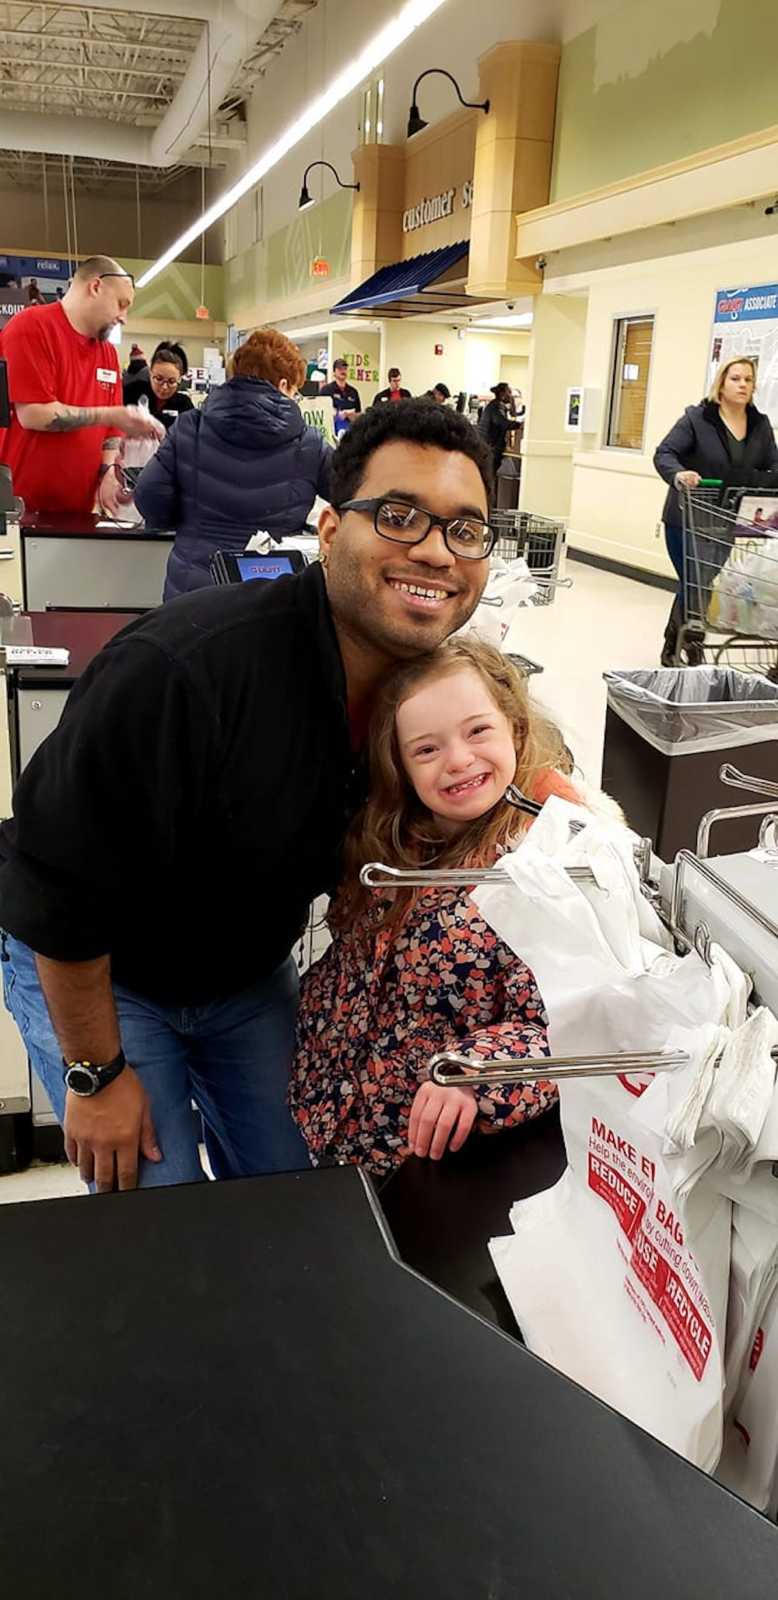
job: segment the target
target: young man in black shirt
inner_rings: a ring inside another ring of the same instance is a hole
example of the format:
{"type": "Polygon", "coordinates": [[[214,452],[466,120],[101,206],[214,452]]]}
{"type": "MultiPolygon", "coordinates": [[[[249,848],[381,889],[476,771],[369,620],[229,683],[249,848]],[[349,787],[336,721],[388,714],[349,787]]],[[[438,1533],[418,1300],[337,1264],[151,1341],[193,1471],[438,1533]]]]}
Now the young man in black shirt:
{"type": "Polygon", "coordinates": [[[401,374],[400,369],[394,367],[389,369],[388,374],[389,384],[387,388],[378,392],[373,403],[375,405],[387,403],[398,403],[403,400],[411,398],[411,392],[401,386],[401,374]]]}
{"type": "Polygon", "coordinates": [[[471,616],[486,582],[492,534],[485,522],[491,485],[488,455],[468,421],[422,401],[371,409],[343,439],[333,468],[332,503],[319,521],[323,560],[297,577],[194,592],[132,623],[98,656],[71,693],[61,724],[34,756],[16,788],[13,819],[0,829],[0,899],[5,997],[65,1131],[68,1156],[98,1191],[203,1178],[189,1105],[193,1097],[202,1112],[211,1163],[218,1177],[306,1166],[305,1149],[285,1105],[296,1005],[296,973],[290,954],[312,900],[335,884],[344,832],[365,788],[358,747],[376,687],[394,663],[433,649],[471,616]],[[452,554],[447,519],[467,519],[479,558],[452,554]]]}

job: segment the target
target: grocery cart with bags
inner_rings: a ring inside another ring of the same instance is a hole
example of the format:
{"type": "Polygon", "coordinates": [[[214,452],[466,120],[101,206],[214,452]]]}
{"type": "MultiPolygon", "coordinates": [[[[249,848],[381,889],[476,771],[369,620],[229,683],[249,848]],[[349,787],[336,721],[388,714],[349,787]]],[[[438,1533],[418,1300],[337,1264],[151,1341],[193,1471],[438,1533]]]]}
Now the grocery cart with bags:
{"type": "Polygon", "coordinates": [[[778,681],[778,493],[761,493],[751,488],[724,489],[719,480],[703,480],[697,489],[683,491],[682,508],[684,542],[683,622],[675,649],[677,663],[731,665],[778,681]]]}
{"type": "Polygon", "coordinates": [[[569,581],[561,577],[561,564],[565,533],[565,525],[563,521],[524,511],[511,511],[495,509],[490,513],[490,523],[499,532],[494,554],[509,563],[522,557],[536,586],[531,600],[534,605],[552,605],[557,588],[570,586],[569,581]]]}

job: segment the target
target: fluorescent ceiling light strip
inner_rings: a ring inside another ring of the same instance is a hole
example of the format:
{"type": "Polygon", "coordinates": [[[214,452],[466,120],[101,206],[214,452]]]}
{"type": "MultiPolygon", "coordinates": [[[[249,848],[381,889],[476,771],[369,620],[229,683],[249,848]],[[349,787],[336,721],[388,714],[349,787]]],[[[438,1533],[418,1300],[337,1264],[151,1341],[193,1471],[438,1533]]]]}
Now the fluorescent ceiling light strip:
{"type": "Polygon", "coordinates": [[[355,57],[294,123],[258,159],[243,175],[233,187],[224,194],[165,251],[137,281],[137,287],[143,288],[180,255],[182,251],[229,210],[273,167],[286,155],[420,26],[444,4],[446,0],[407,0],[396,17],[376,34],[359,55],[355,57]]]}
{"type": "Polygon", "coordinates": [[[470,323],[466,331],[507,331],[530,327],[533,322],[533,313],[526,313],[519,316],[476,320],[470,323]]]}
{"type": "MultiPolygon", "coordinates": [[[[290,329],[286,328],[281,329],[287,338],[294,340],[341,331],[353,331],[354,324],[352,319],[348,321],[334,319],[323,323],[290,329]]],[[[363,331],[380,331],[380,322],[362,319],[360,325],[363,331]]],[[[279,318],[276,327],[284,320],[279,318]]]]}

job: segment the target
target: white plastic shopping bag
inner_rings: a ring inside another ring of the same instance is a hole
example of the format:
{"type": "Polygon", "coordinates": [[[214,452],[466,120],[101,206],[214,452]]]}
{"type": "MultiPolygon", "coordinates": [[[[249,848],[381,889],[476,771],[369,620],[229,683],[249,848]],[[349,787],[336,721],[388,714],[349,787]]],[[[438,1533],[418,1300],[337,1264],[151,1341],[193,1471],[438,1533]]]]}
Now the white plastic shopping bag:
{"type": "Polygon", "coordinates": [[[743,1204],[770,1225],[778,1239],[778,1182],[773,1169],[778,1160],[778,1090],[774,1095],[755,1148],[749,1171],[745,1174],[729,1172],[717,1174],[717,1182],[720,1188],[734,1200],[743,1204]]]}
{"type": "Polygon", "coordinates": [[[513,1237],[490,1242],[494,1262],[528,1347],[700,1467],[711,1472],[719,1460],[722,1438],[723,1359],[729,1265],[730,1203],[714,1189],[702,1184],[683,1203],[677,1200],[662,1161],[662,1139],[641,1125],[635,1114],[643,1085],[626,1076],[560,1083],[560,1104],[569,1165],[560,1182],[544,1194],[516,1203],[511,1213],[513,1237]]]}
{"type": "Polygon", "coordinates": [[[778,542],[772,539],[753,539],[737,542],[713,584],[707,619],[716,627],[767,638],[778,638],[778,542]]]}
{"type": "Polygon", "coordinates": [[[519,557],[507,563],[496,556],[491,563],[489,577],[481,600],[469,621],[460,631],[463,636],[470,633],[501,650],[518,610],[532,603],[539,590],[539,585],[534,579],[524,558],[519,557]]]}
{"type": "MultiPolygon", "coordinates": [[[[569,1166],[559,1185],[512,1208],[513,1236],[490,1245],[497,1270],[529,1347],[707,1471],[715,1467],[721,1450],[723,1369],[729,1265],[731,1203],[716,1188],[700,1183],[677,1197],[664,1153],[666,1097],[657,1116],[662,1077],[623,1076],[560,1081],[560,1106],[569,1166]],[[641,1115],[641,1097],[656,1084],[654,1116],[641,1115]]],[[[731,1002],[731,985],[720,968],[709,969],[696,953],[677,958],[641,894],[627,833],[597,821],[568,838],[577,809],[554,800],[519,848],[503,859],[510,883],[485,885],[474,896],[485,919],[534,972],[548,1013],[552,1054],[573,1055],[686,1048],[692,1060],[682,1071],[689,1086],[699,1075],[697,1052],[709,1043],[706,1027],[722,1020],[731,1002]],[[570,877],[564,864],[589,865],[595,882],[588,885],[570,877]],[[544,841],[556,854],[543,854],[544,841]]]]}
{"type": "MultiPolygon", "coordinates": [[[[685,1151],[670,1118],[665,1129],[671,1136],[664,1147],[676,1190],[681,1193],[706,1170],[721,1192],[768,1225],[769,1237],[778,1241],[778,1181],[773,1170],[778,1159],[778,1089],[775,1082],[777,1064],[772,1054],[778,1043],[778,1024],[770,1011],[759,1007],[735,1033],[721,1032],[726,1043],[702,1110],[692,1147],[685,1151]]],[[[658,1091],[659,1079],[645,1101],[651,1103],[658,1091]]]]}
{"type": "Polygon", "coordinates": [[[775,1520],[778,1515],[778,1286],[764,1309],[751,1344],[740,1390],[727,1425],[723,1453],[716,1476],[719,1481],[775,1520]]]}
{"type": "Polygon", "coordinates": [[[736,1411],[742,1396],[743,1385],[748,1383],[755,1339],[778,1283],[778,1231],[743,1205],[735,1204],[733,1211],[729,1297],[727,1325],[725,1413],[730,1416],[736,1411]]]}
{"type": "MultiPolygon", "coordinates": [[[[136,483],[141,471],[156,454],[162,441],[158,438],[150,439],[134,439],[124,438],[121,442],[119,459],[117,463],[118,474],[121,485],[121,520],[132,523],[140,523],[143,519],[135,503],[134,495],[136,483]]],[[[148,410],[147,403],[141,408],[148,410]]]]}
{"type": "Polygon", "coordinates": [[[533,971],[548,1012],[551,1049],[556,1054],[665,1049],[670,1028],[701,1026],[720,1014],[729,998],[729,985],[717,967],[711,971],[695,952],[679,958],[667,950],[667,939],[657,917],[641,894],[627,829],[589,817],[583,810],[553,797],[525,840],[500,862],[510,881],[493,883],[477,889],[472,897],[488,924],[533,971]],[[583,820],[586,826],[552,857],[542,849],[547,811],[550,825],[561,816],[567,824],[583,820]],[[588,885],[570,877],[565,865],[589,866],[595,880],[588,885]]]}

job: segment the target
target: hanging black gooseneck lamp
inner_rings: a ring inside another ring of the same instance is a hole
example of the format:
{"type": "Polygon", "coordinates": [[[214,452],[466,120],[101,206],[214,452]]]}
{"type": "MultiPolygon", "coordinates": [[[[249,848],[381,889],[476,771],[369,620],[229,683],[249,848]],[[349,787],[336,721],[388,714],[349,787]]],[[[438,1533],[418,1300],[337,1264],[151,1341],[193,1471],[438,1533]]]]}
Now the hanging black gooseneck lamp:
{"type": "Polygon", "coordinates": [[[325,160],[319,160],[310,163],[306,168],[303,177],[301,190],[297,209],[304,209],[316,202],[310,194],[307,185],[308,174],[316,167],[320,166],[328,168],[332,173],[340,188],[359,191],[360,187],[359,182],[349,184],[342,181],[333,165],[325,160]]]}
{"type": "Polygon", "coordinates": [[[413,87],[412,100],[407,128],[407,137],[410,138],[429,125],[420,115],[417,102],[417,92],[420,84],[426,76],[436,74],[444,76],[453,84],[458,98],[462,106],[469,109],[480,109],[487,115],[491,107],[489,99],[481,103],[471,103],[464,100],[457,82],[451,73],[444,69],[432,68],[424,71],[417,79],[413,87]]]}

